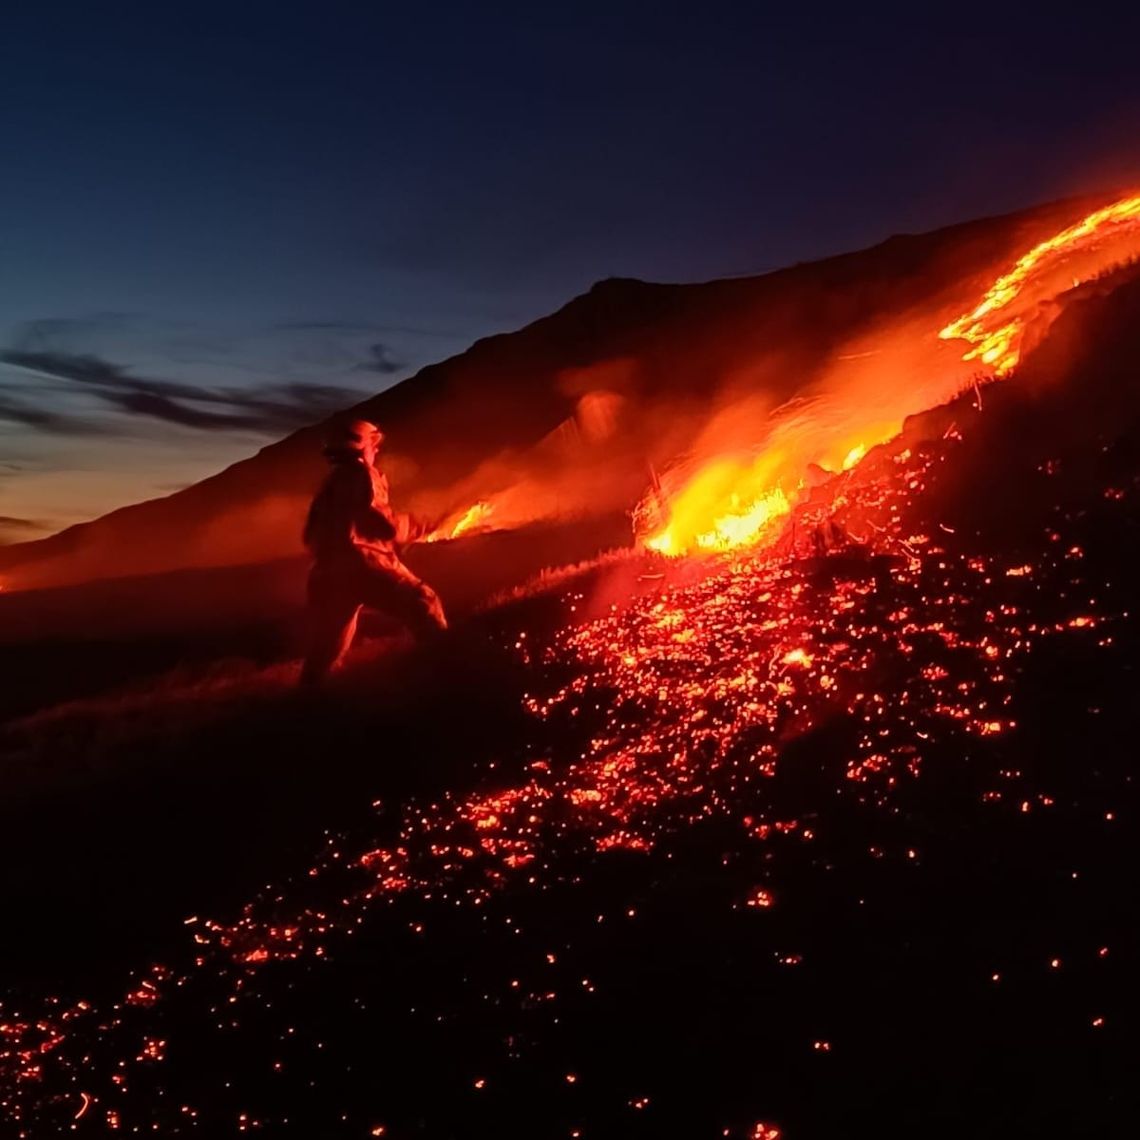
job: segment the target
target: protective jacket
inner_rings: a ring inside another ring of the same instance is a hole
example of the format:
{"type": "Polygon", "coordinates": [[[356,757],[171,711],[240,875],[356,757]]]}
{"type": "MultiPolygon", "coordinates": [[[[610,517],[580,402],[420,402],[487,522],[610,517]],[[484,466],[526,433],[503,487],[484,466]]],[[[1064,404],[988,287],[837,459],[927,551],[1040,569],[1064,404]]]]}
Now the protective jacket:
{"type": "Polygon", "coordinates": [[[311,504],[303,534],[304,542],[318,563],[342,558],[355,553],[376,564],[398,559],[398,548],[419,537],[422,528],[406,515],[394,511],[390,505],[388,480],[384,474],[357,455],[334,457],[333,467],[311,504]]]}

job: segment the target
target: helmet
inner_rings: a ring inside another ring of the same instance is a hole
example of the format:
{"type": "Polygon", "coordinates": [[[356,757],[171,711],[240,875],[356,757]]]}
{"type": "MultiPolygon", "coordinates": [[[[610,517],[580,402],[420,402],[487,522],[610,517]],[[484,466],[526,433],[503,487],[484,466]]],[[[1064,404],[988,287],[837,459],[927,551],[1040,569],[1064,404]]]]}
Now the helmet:
{"type": "Polygon", "coordinates": [[[361,419],[350,419],[334,424],[329,433],[326,444],[326,452],[355,452],[362,451],[367,443],[374,440],[377,445],[383,441],[384,435],[380,428],[372,422],[361,419]]]}

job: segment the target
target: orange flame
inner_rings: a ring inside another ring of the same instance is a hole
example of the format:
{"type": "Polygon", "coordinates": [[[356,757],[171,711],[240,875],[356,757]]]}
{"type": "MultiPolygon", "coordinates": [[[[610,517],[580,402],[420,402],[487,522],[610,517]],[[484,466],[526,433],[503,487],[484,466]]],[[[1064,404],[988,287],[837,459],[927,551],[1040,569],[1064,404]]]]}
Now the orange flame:
{"type": "Polygon", "coordinates": [[[423,540],[427,542],[445,541],[458,538],[466,533],[482,526],[494,510],[493,504],[485,500],[480,500],[457,516],[453,515],[423,540]]]}
{"type": "Polygon", "coordinates": [[[482,524],[493,511],[491,504],[485,501],[479,501],[469,508],[456,523],[452,529],[449,538],[456,538],[482,524]]]}
{"type": "MultiPolygon", "coordinates": [[[[779,409],[757,428],[762,446],[754,457],[713,453],[665,503],[650,496],[638,511],[643,546],[668,556],[721,551],[774,541],[813,471],[846,472],[857,466],[869,448],[896,436],[905,418],[960,392],[964,377],[926,350],[928,332],[902,324],[894,330],[890,353],[883,352],[876,339],[873,350],[841,356],[840,360],[876,358],[867,390],[819,387],[818,396],[779,409]],[[930,373],[925,387],[917,387],[910,377],[930,373]]],[[[1009,375],[1020,359],[1024,330],[1040,304],[1140,254],[1140,198],[1138,194],[1097,210],[1032,248],[990,286],[979,304],[937,333],[941,340],[962,339],[970,345],[962,361],[980,360],[997,379],[1009,375]]]]}
{"type": "MultiPolygon", "coordinates": [[[[1118,236],[1120,226],[1130,227],[1140,219],[1140,196],[1132,196],[1093,212],[1080,221],[1041,243],[1022,256],[1011,270],[996,280],[976,307],[941,330],[938,335],[942,339],[962,339],[974,346],[963,356],[963,361],[978,360],[992,368],[994,375],[1004,377],[1012,371],[1020,359],[1020,344],[1025,325],[1025,313],[1006,313],[1022,296],[1025,286],[1044,272],[1096,245],[1108,235],[1118,236]]],[[[1074,276],[1071,280],[1074,286],[1081,282],[1074,276]]]]}
{"type": "MultiPolygon", "coordinates": [[[[647,547],[665,555],[680,554],[693,547],[705,551],[721,551],[757,542],[791,511],[791,504],[782,489],[775,487],[742,506],[738,495],[731,497],[728,511],[714,519],[706,531],[687,527],[683,512],[675,512],[668,526],[644,543],[647,547]]],[[[688,500],[695,506],[701,502],[701,495],[698,489],[688,500]]]]}
{"type": "MultiPolygon", "coordinates": [[[[671,557],[692,553],[718,553],[771,541],[778,535],[805,483],[803,476],[788,478],[792,471],[807,473],[809,462],[826,475],[855,467],[868,449],[863,442],[849,447],[846,442],[819,457],[816,451],[803,452],[793,430],[784,441],[778,431],[770,445],[752,460],[721,456],[702,465],[668,506],[668,519],[642,541],[646,548],[671,557]]],[[[875,432],[876,443],[897,433],[898,425],[894,423],[875,432]]]]}

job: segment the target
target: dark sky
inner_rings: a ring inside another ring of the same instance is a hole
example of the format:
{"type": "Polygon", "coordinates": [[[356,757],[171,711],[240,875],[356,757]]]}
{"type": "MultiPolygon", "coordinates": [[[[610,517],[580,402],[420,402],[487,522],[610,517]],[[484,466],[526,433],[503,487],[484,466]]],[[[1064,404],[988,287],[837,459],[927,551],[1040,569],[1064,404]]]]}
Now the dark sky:
{"type": "Polygon", "coordinates": [[[762,270],[870,244],[894,232],[925,229],[1078,191],[1125,188],[1140,183],[1140,84],[1135,54],[1140,14],[1107,16],[1108,6],[1069,7],[1063,23],[1038,6],[910,6],[906,15],[859,6],[688,3],[521,5],[402,3],[84,3],[18,3],[0,26],[0,536],[13,540],[197,478],[353,397],[375,391],[487,333],[519,326],[611,274],[680,281],[762,270]]]}

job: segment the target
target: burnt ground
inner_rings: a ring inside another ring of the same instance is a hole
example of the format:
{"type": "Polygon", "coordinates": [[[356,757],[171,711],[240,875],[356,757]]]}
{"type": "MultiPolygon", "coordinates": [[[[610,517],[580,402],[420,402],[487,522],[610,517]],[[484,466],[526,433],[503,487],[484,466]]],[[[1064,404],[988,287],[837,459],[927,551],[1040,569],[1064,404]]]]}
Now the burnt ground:
{"type": "Polygon", "coordinates": [[[7,1134],[122,1133],[326,1137],[698,1137],[1133,1136],[1137,1109],[1137,793],[1135,771],[1140,442],[1130,391],[1092,361],[1080,391],[1007,386],[933,414],[890,450],[871,454],[843,492],[836,518],[869,544],[763,565],[746,561],[670,570],[620,561],[470,621],[432,653],[374,651],[328,697],[304,701],[289,692],[287,666],[173,681],[137,697],[106,697],[8,726],[7,770],[16,790],[3,828],[5,1010],[4,1099],[7,1134]]]}

